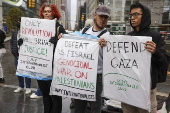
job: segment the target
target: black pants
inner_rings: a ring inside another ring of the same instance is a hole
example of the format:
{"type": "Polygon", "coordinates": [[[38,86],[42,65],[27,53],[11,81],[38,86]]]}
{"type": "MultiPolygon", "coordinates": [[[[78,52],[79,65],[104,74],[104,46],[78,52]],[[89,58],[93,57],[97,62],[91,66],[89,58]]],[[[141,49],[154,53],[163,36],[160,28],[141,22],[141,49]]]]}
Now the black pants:
{"type": "Polygon", "coordinates": [[[43,99],[44,109],[44,113],[61,113],[62,109],[62,98],[61,96],[53,95],[49,95],[50,91],[50,88],[52,80],[46,81],[41,80],[37,80],[39,86],[42,93],[43,99]]]}
{"type": "Polygon", "coordinates": [[[91,107],[90,113],[101,113],[102,101],[101,94],[103,89],[102,80],[102,74],[98,74],[97,76],[96,91],[96,101],[89,101],[83,100],[75,99],[75,112],[73,113],[85,113],[86,109],[85,110],[87,103],[88,102],[89,102],[91,107]]]}
{"type": "Polygon", "coordinates": [[[170,94],[169,94],[166,101],[166,107],[167,113],[169,113],[170,109],[170,94]]]}

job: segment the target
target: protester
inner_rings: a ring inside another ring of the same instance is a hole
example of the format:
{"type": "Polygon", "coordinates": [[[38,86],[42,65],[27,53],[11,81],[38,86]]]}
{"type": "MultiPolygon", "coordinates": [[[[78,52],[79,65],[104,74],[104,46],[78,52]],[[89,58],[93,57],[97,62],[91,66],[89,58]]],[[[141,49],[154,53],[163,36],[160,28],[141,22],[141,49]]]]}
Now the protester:
{"type": "MultiPolygon", "coordinates": [[[[103,66],[102,53],[102,49],[100,46],[98,62],[97,75],[96,93],[96,101],[90,101],[75,99],[75,113],[85,113],[85,109],[87,104],[87,102],[89,102],[91,106],[91,108],[90,112],[93,113],[101,113],[102,100],[101,95],[103,86],[102,83],[102,70],[103,66]]],[[[83,34],[87,34],[92,35],[99,37],[103,35],[104,34],[110,34],[106,29],[105,27],[108,21],[108,19],[110,15],[110,11],[106,6],[102,5],[99,5],[95,11],[94,16],[94,26],[88,27],[83,28],[80,32],[83,34]]],[[[103,42],[102,39],[100,43],[103,45],[105,43],[101,43],[103,42]]]]}
{"type": "MultiPolygon", "coordinates": [[[[10,43],[11,49],[11,53],[13,54],[14,58],[14,63],[17,70],[18,61],[19,53],[19,46],[22,45],[23,41],[22,37],[20,37],[20,34],[17,34],[20,32],[20,28],[21,16],[18,20],[17,27],[17,29],[13,31],[12,36],[10,43]]],[[[20,87],[13,91],[15,92],[19,92],[23,90],[24,86],[24,78],[20,76],[18,76],[19,86],[20,87]]],[[[25,93],[28,94],[32,93],[31,92],[30,85],[31,87],[31,79],[26,77],[25,78],[26,88],[27,88],[25,93]]],[[[42,96],[41,89],[40,91],[39,86],[37,90],[37,91],[30,96],[30,98],[41,98],[42,96]]]]}
{"type": "MultiPolygon", "coordinates": [[[[148,7],[145,6],[137,2],[136,3],[131,5],[130,10],[130,23],[133,30],[132,32],[128,33],[128,35],[137,36],[150,36],[152,37],[152,41],[147,41],[145,44],[145,49],[151,53],[152,54],[151,61],[151,95],[150,99],[151,103],[151,113],[155,113],[157,112],[157,108],[156,91],[156,86],[160,78],[158,80],[158,73],[165,74],[166,74],[167,68],[168,58],[169,58],[165,51],[165,43],[161,37],[161,34],[158,32],[152,31],[149,27],[151,23],[151,13],[148,7]],[[165,68],[160,68],[163,67],[165,68]],[[162,69],[164,70],[159,70],[162,69]],[[159,71],[161,72],[158,72],[159,71]],[[162,73],[163,72],[165,73],[162,73]]],[[[123,103],[121,103],[122,109],[123,109],[123,113],[149,113],[148,111],[134,106],[123,103]]],[[[133,101],[132,99],[131,101],[133,101]]],[[[166,75],[165,76],[166,78],[166,75]]]]}
{"type": "MultiPolygon", "coordinates": [[[[42,80],[37,80],[40,88],[42,92],[43,98],[44,109],[44,113],[61,113],[62,109],[62,97],[60,96],[53,95],[49,95],[50,91],[51,81],[52,83],[52,77],[51,80],[44,81],[42,80]]],[[[56,5],[51,4],[47,5],[49,4],[46,4],[42,5],[42,6],[39,11],[40,15],[41,18],[44,19],[49,19],[51,20],[55,18],[58,20],[61,18],[61,15],[57,7],[56,6],[56,5]]],[[[49,41],[54,44],[54,51],[58,40],[58,34],[62,33],[66,33],[62,25],[60,25],[56,20],[56,36],[51,38],[49,41]]]]}
{"type": "MultiPolygon", "coordinates": [[[[61,96],[53,95],[49,95],[50,91],[51,84],[52,80],[52,77],[51,80],[37,80],[39,87],[42,93],[43,98],[44,112],[45,113],[61,113],[62,109],[62,98],[61,96]]],[[[58,21],[61,17],[61,15],[56,5],[52,4],[43,4],[40,9],[39,12],[40,17],[43,19],[47,19],[51,20],[56,18],[58,21]]],[[[56,34],[55,36],[50,38],[49,42],[50,42],[54,44],[53,55],[54,57],[55,48],[59,38],[59,34],[66,33],[65,30],[62,25],[59,24],[57,20],[56,23],[56,34]]],[[[23,41],[22,39],[21,39],[17,42],[21,42],[22,45],[23,41]]],[[[53,64],[51,64],[52,66],[53,68],[53,64]]]]}
{"type": "MultiPolygon", "coordinates": [[[[14,59],[14,64],[17,70],[18,60],[19,54],[18,50],[19,52],[19,47],[20,45],[17,40],[19,40],[21,38],[20,35],[20,26],[21,18],[19,18],[17,24],[17,29],[13,31],[10,43],[11,51],[12,55],[13,53],[14,59]]],[[[13,91],[16,93],[22,91],[24,88],[24,77],[25,79],[26,89],[25,94],[30,94],[31,92],[31,88],[30,90],[31,84],[31,79],[26,77],[18,76],[19,87],[15,90],[13,91]]]]}
{"type": "Polygon", "coordinates": [[[3,70],[2,66],[1,62],[2,64],[2,58],[3,56],[6,52],[4,41],[6,37],[5,32],[0,29],[0,85],[4,85],[5,81],[3,74],[3,70]]]}

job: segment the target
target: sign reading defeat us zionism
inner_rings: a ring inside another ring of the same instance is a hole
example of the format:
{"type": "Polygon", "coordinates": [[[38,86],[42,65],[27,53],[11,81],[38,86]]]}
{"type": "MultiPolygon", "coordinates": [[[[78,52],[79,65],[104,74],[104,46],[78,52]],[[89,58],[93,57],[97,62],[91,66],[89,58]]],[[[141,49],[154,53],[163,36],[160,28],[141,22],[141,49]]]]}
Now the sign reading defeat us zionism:
{"type": "Polygon", "coordinates": [[[103,77],[104,85],[103,89],[105,97],[119,101],[148,110],[149,112],[150,110],[150,83],[151,85],[150,78],[150,69],[151,57],[151,53],[146,50],[145,50],[144,46],[146,41],[150,41],[152,39],[151,37],[133,36],[111,35],[113,36],[109,35],[104,37],[107,41],[107,46],[103,48],[103,77]]]}

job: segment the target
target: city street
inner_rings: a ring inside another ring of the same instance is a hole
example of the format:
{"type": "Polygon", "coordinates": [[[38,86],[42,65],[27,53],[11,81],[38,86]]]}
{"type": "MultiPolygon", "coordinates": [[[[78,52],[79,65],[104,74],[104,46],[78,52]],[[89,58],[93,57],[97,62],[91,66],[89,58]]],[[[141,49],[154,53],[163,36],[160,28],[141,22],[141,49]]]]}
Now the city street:
{"type": "MultiPolygon", "coordinates": [[[[15,69],[13,61],[13,56],[10,52],[10,49],[9,40],[4,43],[6,44],[6,46],[7,52],[3,58],[3,62],[2,64],[4,71],[4,76],[6,81],[5,85],[1,86],[0,87],[0,104],[1,102],[0,109],[0,113],[42,113],[43,111],[43,109],[42,98],[38,99],[30,99],[30,94],[27,95],[23,93],[25,92],[16,93],[12,92],[18,87],[18,82],[17,77],[15,74],[15,69]]],[[[159,100],[160,104],[163,100],[165,100],[168,95],[168,94],[170,91],[170,78],[168,75],[167,82],[163,83],[158,85],[158,90],[159,100]]],[[[65,98],[64,96],[63,101],[63,108],[62,113],[73,113],[74,111],[74,109],[71,110],[69,106],[70,106],[71,100],[70,98],[65,98]]],[[[32,92],[34,92],[36,91],[37,85],[36,80],[33,80],[32,78],[32,92]]],[[[118,111],[118,109],[115,110],[110,111],[105,109],[103,109],[102,113],[104,113],[122,113],[118,111]]],[[[88,109],[86,113],[89,113],[88,109]]],[[[7,38],[9,39],[9,37],[7,38]]]]}

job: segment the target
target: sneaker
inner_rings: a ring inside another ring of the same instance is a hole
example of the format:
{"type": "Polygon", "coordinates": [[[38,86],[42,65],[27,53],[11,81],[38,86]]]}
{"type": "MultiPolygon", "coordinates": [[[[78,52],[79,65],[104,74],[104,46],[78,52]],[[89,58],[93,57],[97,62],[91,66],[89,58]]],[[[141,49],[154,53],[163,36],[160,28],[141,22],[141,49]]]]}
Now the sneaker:
{"type": "Polygon", "coordinates": [[[4,78],[0,78],[0,85],[4,85],[5,81],[5,79],[4,78]]]}
{"type": "Polygon", "coordinates": [[[20,92],[24,89],[23,88],[19,87],[15,90],[13,91],[16,93],[20,92]]]}
{"type": "Polygon", "coordinates": [[[30,88],[26,88],[25,94],[30,94],[31,93],[31,89],[30,88]]]}
{"type": "Polygon", "coordinates": [[[70,107],[71,109],[74,108],[74,102],[71,102],[70,107]]]}
{"type": "Polygon", "coordinates": [[[44,96],[39,96],[34,93],[31,93],[33,94],[29,97],[33,99],[42,98],[44,96]]]}

